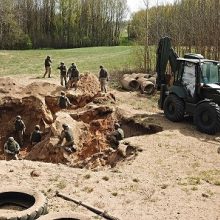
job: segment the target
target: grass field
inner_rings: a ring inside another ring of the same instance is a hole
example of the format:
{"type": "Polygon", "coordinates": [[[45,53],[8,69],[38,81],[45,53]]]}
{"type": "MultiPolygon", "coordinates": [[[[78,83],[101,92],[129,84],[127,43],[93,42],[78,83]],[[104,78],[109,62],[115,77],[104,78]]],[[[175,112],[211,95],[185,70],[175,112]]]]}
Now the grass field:
{"type": "Polygon", "coordinates": [[[0,74],[1,76],[19,74],[28,74],[37,76],[42,76],[44,72],[44,61],[47,55],[51,56],[52,62],[52,74],[59,74],[57,68],[62,60],[68,68],[72,62],[76,63],[80,72],[84,72],[87,71],[91,72],[98,73],[100,64],[107,68],[109,72],[117,70],[128,69],[134,69],[134,62],[132,62],[132,46],[119,46],[117,47],[97,47],[87,48],[65,49],[53,50],[55,49],[47,50],[49,49],[33,50],[17,50],[6,51],[0,50],[0,61],[1,59],[0,74]]]}

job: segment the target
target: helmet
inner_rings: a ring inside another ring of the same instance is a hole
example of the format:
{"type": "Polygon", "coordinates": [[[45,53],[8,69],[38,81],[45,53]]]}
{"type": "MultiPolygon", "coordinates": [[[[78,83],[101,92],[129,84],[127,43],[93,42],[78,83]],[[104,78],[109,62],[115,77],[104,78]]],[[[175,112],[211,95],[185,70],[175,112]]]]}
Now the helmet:
{"type": "Polygon", "coordinates": [[[62,62],[59,64],[64,65],[64,62],[62,62]]]}
{"type": "Polygon", "coordinates": [[[50,59],[50,56],[47,56],[47,59],[50,59]]]}
{"type": "Polygon", "coordinates": [[[21,119],[21,117],[22,116],[18,115],[17,114],[16,119],[21,119]]]}
{"type": "Polygon", "coordinates": [[[103,68],[102,64],[101,66],[100,64],[100,68],[103,68]]]}
{"type": "Polygon", "coordinates": [[[61,91],[61,95],[65,95],[65,92],[63,91],[61,91]]]}
{"type": "Polygon", "coordinates": [[[63,128],[67,128],[68,126],[65,122],[62,126],[63,128]]]}
{"type": "Polygon", "coordinates": [[[115,123],[114,125],[115,129],[116,129],[120,128],[120,124],[119,123],[115,123]]]}
{"type": "Polygon", "coordinates": [[[9,136],[8,141],[13,142],[14,141],[14,137],[10,137],[9,136]]]}
{"type": "Polygon", "coordinates": [[[75,63],[73,63],[70,65],[75,66],[75,63]]]}
{"type": "Polygon", "coordinates": [[[40,126],[39,125],[35,125],[35,129],[38,130],[40,130],[40,126]]]}

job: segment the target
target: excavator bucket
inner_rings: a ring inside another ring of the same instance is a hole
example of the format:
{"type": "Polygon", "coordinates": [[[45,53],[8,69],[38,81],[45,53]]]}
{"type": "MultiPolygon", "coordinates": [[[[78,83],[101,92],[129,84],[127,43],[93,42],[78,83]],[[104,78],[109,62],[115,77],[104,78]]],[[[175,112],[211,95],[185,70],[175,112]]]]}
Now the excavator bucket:
{"type": "Polygon", "coordinates": [[[169,37],[165,37],[160,39],[157,50],[157,61],[156,65],[157,79],[157,86],[159,90],[161,85],[162,84],[166,84],[165,76],[167,63],[168,63],[170,54],[171,46],[171,39],[169,37]]]}

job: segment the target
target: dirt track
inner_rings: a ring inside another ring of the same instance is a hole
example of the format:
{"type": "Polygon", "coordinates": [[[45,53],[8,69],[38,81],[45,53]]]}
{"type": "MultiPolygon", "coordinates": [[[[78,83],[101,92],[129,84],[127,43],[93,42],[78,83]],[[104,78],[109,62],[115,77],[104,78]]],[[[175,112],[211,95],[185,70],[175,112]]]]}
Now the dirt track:
{"type": "MultiPolygon", "coordinates": [[[[128,142],[144,150],[120,162],[113,168],[106,167],[92,171],[87,169],[82,169],[70,168],[61,164],[54,164],[26,161],[0,161],[1,171],[0,170],[1,185],[18,185],[37,189],[44,192],[49,197],[49,210],[57,211],[60,210],[74,210],[89,215],[94,219],[96,219],[95,215],[85,209],[65,201],[60,198],[55,197],[55,192],[58,190],[64,193],[68,194],[81,201],[89,203],[94,206],[108,211],[111,214],[123,220],[129,220],[136,219],[140,220],[157,219],[206,219],[215,220],[220,219],[220,155],[216,153],[220,143],[217,138],[219,134],[215,136],[210,136],[197,132],[190,119],[186,119],[183,123],[173,123],[166,120],[161,112],[155,109],[155,106],[150,106],[145,112],[145,98],[147,103],[149,103],[148,98],[133,93],[118,91],[111,91],[115,94],[117,102],[117,107],[131,116],[139,114],[140,120],[147,120],[154,124],[159,124],[163,129],[163,131],[155,134],[132,137],[128,138],[128,142]],[[31,170],[36,170],[40,172],[40,177],[30,177],[31,170]]],[[[56,83],[56,79],[51,79],[56,83]]],[[[24,81],[30,81],[28,78],[24,81]]]]}

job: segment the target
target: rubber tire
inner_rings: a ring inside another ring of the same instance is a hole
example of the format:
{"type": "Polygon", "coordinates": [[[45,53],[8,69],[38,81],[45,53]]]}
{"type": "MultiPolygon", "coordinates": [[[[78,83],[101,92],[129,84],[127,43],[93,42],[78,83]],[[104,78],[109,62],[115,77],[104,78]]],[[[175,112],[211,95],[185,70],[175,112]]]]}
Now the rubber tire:
{"type": "Polygon", "coordinates": [[[3,220],[33,220],[38,218],[42,215],[47,213],[47,198],[40,192],[35,192],[37,191],[21,188],[17,188],[9,187],[11,188],[6,188],[0,189],[0,207],[7,204],[12,204],[26,208],[24,209],[26,210],[19,211],[15,211],[15,210],[8,212],[1,210],[0,211],[0,219],[3,220]]]}
{"type": "Polygon", "coordinates": [[[61,220],[59,219],[65,220],[63,219],[68,220],[66,219],[71,220],[89,220],[93,219],[92,217],[88,217],[88,216],[72,212],[60,212],[56,213],[50,213],[44,216],[42,216],[37,220],[61,220]]]}
{"type": "Polygon", "coordinates": [[[194,115],[194,122],[198,130],[204,133],[210,134],[214,134],[220,130],[220,108],[216,103],[212,102],[205,102],[200,104],[199,104],[196,109],[194,115]],[[209,120],[208,124],[203,122],[202,118],[204,112],[208,113],[208,120],[209,120]]]}
{"type": "Polygon", "coordinates": [[[176,96],[177,95],[171,94],[167,96],[164,102],[164,106],[163,106],[165,117],[174,122],[178,122],[183,120],[185,111],[183,110],[185,109],[183,100],[176,96]],[[170,109],[171,108],[173,109],[170,109]]]}

